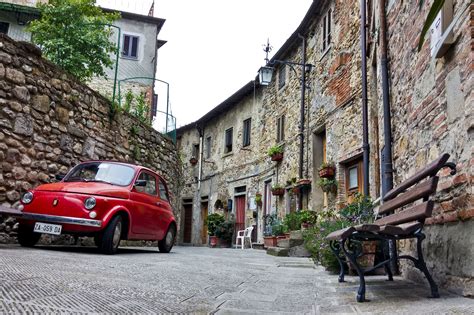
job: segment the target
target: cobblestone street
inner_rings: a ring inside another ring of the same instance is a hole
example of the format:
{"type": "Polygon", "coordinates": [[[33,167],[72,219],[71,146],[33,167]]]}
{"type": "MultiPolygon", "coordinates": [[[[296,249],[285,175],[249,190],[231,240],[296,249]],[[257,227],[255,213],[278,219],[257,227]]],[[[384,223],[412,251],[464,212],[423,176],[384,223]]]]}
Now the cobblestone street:
{"type": "Polygon", "coordinates": [[[353,277],[347,277],[347,283],[338,284],[336,276],[329,274],[305,258],[289,258],[268,256],[264,251],[256,250],[217,249],[193,247],[175,247],[171,254],[161,254],[153,248],[122,248],[117,256],[105,256],[97,253],[96,248],[72,247],[44,247],[27,249],[14,245],[0,245],[0,313],[168,313],[172,312],[187,313],[215,313],[219,314],[238,313],[312,313],[316,314],[337,313],[369,313],[378,314],[409,313],[413,314],[432,313],[447,313],[466,314],[474,311],[474,301],[441,291],[442,299],[427,299],[428,288],[397,279],[392,283],[387,283],[383,277],[369,277],[368,282],[368,297],[371,302],[361,304],[354,301],[357,280],[353,277]]]}

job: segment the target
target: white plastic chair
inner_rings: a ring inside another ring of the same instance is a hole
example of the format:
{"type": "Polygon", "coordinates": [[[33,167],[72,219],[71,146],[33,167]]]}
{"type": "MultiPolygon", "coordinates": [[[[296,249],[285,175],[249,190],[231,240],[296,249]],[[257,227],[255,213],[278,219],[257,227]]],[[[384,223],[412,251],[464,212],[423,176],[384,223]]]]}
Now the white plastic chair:
{"type": "Polygon", "coordinates": [[[241,244],[241,249],[244,249],[245,245],[245,239],[248,239],[250,244],[250,248],[252,248],[253,250],[251,238],[253,227],[252,225],[244,230],[239,230],[237,233],[236,242],[235,246],[238,247],[239,245],[239,239],[241,244]]]}

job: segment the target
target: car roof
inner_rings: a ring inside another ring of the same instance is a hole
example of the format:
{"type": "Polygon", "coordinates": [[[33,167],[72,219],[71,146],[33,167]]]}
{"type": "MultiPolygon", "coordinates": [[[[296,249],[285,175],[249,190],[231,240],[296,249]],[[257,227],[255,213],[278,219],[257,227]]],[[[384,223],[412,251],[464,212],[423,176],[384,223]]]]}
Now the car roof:
{"type": "Polygon", "coordinates": [[[136,170],[146,170],[158,175],[161,179],[163,177],[157,172],[147,167],[141,165],[130,163],[118,161],[110,160],[87,160],[89,161],[84,161],[80,163],[79,164],[99,162],[111,163],[115,164],[119,164],[129,166],[135,169],[136,170]]]}

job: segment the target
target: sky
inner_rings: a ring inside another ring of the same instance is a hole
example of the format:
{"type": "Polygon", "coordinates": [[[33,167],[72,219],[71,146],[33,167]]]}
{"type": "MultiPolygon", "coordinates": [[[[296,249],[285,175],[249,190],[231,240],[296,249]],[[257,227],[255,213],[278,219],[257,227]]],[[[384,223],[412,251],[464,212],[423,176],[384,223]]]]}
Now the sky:
{"type": "MultiPolygon", "coordinates": [[[[155,0],[154,16],[166,20],[158,38],[168,42],[158,50],[157,79],[168,82],[170,90],[169,96],[171,112],[176,118],[178,127],[194,122],[232,95],[256,76],[259,68],[264,65],[265,54],[263,48],[268,38],[273,49],[269,57],[275,53],[298,27],[313,0],[155,0]]],[[[103,7],[147,15],[153,0],[97,0],[97,4],[103,7]]],[[[159,97],[159,110],[166,111],[166,84],[157,85],[159,97]]]]}

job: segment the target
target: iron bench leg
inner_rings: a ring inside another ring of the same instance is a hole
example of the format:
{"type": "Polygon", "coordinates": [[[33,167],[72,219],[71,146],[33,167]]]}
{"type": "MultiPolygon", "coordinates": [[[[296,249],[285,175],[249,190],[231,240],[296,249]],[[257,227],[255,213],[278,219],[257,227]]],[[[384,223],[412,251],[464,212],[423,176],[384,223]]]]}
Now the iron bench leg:
{"type": "Polygon", "coordinates": [[[341,257],[341,251],[342,243],[337,241],[330,241],[330,243],[329,243],[331,251],[333,252],[337,259],[340,267],[340,271],[339,275],[338,282],[344,282],[344,256],[341,257]]]}
{"type": "Polygon", "coordinates": [[[384,261],[386,261],[388,262],[384,264],[384,268],[387,276],[388,276],[388,281],[393,281],[393,275],[390,266],[390,259],[388,259],[389,255],[390,255],[389,250],[389,241],[387,240],[383,240],[381,241],[383,257],[384,261]]]}
{"type": "Polygon", "coordinates": [[[362,247],[360,243],[353,242],[349,239],[344,239],[341,243],[342,250],[343,250],[346,256],[352,264],[356,270],[359,276],[360,282],[358,292],[356,298],[357,302],[362,302],[366,301],[365,297],[366,287],[365,281],[364,272],[357,262],[357,259],[362,251],[362,247]]]}
{"type": "Polygon", "coordinates": [[[399,256],[399,258],[408,259],[412,261],[417,269],[419,269],[425,276],[429,283],[431,291],[431,296],[434,298],[438,298],[440,297],[437,285],[430,274],[423,257],[422,250],[422,242],[426,237],[422,232],[418,232],[413,235],[417,238],[417,254],[418,258],[417,259],[411,256],[407,255],[399,256]]]}

